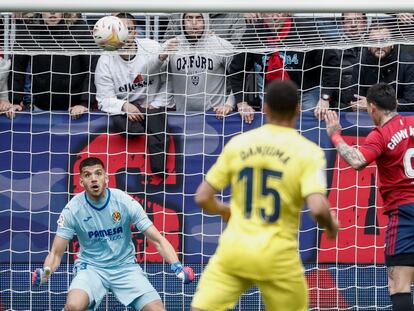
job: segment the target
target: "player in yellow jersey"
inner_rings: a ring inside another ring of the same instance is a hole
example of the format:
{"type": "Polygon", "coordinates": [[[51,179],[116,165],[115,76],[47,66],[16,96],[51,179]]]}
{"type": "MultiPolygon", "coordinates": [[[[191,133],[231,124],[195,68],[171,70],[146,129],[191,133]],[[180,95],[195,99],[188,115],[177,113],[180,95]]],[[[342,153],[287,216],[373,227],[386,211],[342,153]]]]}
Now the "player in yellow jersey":
{"type": "Polygon", "coordinates": [[[262,293],[266,310],[277,311],[308,311],[308,298],[304,270],[298,252],[298,234],[301,211],[305,201],[312,214],[321,227],[325,228],[328,238],[335,238],[338,230],[338,224],[335,218],[331,215],[329,202],[326,197],[325,157],[323,152],[317,145],[300,135],[295,129],[296,114],[299,109],[299,95],[296,87],[292,81],[276,81],[269,85],[264,109],[268,123],[259,128],[239,135],[230,140],[198,189],[196,196],[197,203],[208,213],[221,215],[228,225],[221,237],[215,254],[211,259],[199,282],[197,290],[192,302],[192,311],[215,311],[226,310],[234,306],[239,296],[252,285],[256,285],[262,293]],[[230,184],[232,188],[230,206],[215,199],[215,193],[230,184]]]}

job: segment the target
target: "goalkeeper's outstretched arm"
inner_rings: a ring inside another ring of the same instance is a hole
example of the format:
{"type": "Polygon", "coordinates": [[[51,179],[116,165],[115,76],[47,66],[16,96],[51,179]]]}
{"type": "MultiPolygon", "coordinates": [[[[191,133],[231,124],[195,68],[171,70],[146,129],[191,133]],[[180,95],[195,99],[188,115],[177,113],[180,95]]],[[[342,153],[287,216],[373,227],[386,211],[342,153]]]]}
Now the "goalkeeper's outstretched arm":
{"type": "Polygon", "coordinates": [[[63,255],[65,251],[68,244],[69,240],[56,236],[53,243],[51,250],[46,258],[44,263],[43,268],[37,269],[33,272],[32,277],[32,282],[34,286],[39,286],[47,281],[51,274],[57,270],[60,264],[63,255]]]}
{"type": "Polygon", "coordinates": [[[60,264],[63,255],[65,251],[68,244],[69,240],[63,238],[56,235],[51,249],[48,255],[45,260],[44,265],[44,267],[50,267],[52,273],[55,272],[58,268],[60,264]]]}
{"type": "Polygon", "coordinates": [[[157,249],[160,255],[171,265],[171,269],[176,275],[180,279],[185,283],[191,283],[194,279],[194,273],[192,268],[183,266],[179,260],[177,255],[173,247],[167,239],[164,236],[163,237],[153,224],[149,228],[144,231],[145,237],[149,239],[153,243],[157,249]]]}

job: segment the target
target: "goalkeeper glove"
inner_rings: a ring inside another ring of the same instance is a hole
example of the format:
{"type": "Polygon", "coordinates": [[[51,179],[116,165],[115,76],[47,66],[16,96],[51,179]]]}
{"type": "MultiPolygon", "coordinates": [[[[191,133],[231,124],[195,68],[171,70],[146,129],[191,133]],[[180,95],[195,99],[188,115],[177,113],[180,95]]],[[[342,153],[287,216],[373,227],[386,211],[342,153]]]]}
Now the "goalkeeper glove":
{"type": "Polygon", "coordinates": [[[183,283],[187,284],[193,281],[194,279],[194,272],[192,268],[190,267],[183,267],[181,263],[180,262],[176,262],[172,264],[171,265],[171,269],[175,274],[177,277],[183,281],[183,283]]]}
{"type": "Polygon", "coordinates": [[[37,287],[41,285],[46,282],[49,278],[51,274],[51,270],[50,267],[46,267],[44,268],[39,268],[32,272],[32,285],[37,287]]]}

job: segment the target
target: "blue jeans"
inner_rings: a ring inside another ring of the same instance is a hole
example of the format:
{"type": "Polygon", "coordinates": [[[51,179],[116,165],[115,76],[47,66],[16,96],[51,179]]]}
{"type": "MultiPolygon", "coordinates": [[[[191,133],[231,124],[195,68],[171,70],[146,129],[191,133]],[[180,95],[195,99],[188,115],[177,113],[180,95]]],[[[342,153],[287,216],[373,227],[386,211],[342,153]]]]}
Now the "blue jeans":
{"type": "Polygon", "coordinates": [[[301,105],[301,109],[302,111],[306,111],[313,110],[316,106],[320,98],[320,88],[318,87],[314,87],[316,88],[302,92],[301,105]]]}

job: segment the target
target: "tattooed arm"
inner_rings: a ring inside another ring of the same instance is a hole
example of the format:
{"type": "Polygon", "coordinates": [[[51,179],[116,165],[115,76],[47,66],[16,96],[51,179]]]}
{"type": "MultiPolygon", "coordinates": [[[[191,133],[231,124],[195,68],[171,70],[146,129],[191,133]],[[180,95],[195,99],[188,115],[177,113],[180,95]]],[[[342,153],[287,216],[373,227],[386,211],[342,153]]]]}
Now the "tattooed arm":
{"type": "Polygon", "coordinates": [[[358,170],[362,169],[367,165],[367,161],[363,155],[358,149],[348,145],[343,139],[340,134],[341,132],[341,128],[337,114],[333,111],[327,111],[325,118],[327,129],[327,134],[331,139],[337,150],[343,159],[353,168],[358,170]]]}
{"type": "Polygon", "coordinates": [[[338,132],[337,136],[338,135],[339,137],[338,142],[339,142],[336,146],[336,148],[344,160],[352,167],[357,170],[363,169],[367,164],[365,159],[361,152],[356,148],[350,146],[340,137],[338,132]]]}

